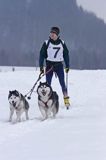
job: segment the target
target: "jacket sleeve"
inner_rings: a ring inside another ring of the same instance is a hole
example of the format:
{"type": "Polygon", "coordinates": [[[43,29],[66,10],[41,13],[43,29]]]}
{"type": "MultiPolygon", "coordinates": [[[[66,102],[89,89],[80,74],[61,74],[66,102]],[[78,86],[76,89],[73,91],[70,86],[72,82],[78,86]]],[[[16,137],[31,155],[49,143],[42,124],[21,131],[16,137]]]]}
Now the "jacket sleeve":
{"type": "Polygon", "coordinates": [[[63,56],[66,68],[69,68],[69,52],[67,47],[65,43],[63,45],[63,50],[64,48],[63,52],[63,56]]]}
{"type": "Polygon", "coordinates": [[[46,42],[44,42],[42,46],[40,51],[39,62],[39,67],[43,67],[44,63],[44,61],[47,57],[47,49],[46,42]]]}

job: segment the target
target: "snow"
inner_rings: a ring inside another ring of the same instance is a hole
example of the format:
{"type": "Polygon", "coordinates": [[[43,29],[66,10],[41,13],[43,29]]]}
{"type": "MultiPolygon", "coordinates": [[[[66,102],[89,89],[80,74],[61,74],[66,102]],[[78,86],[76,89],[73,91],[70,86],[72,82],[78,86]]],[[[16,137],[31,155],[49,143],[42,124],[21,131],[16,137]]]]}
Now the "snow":
{"type": "MultiPolygon", "coordinates": [[[[72,106],[69,111],[65,109],[63,101],[63,96],[57,78],[53,77],[52,85],[53,89],[57,91],[59,95],[60,108],[56,119],[49,119],[42,122],[41,119],[42,117],[38,108],[37,100],[37,96],[36,89],[32,96],[31,100],[29,101],[30,105],[29,115],[30,119],[29,121],[25,121],[25,117],[23,113],[22,122],[18,123],[12,123],[8,122],[9,113],[8,94],[9,90],[13,90],[16,89],[25,95],[31,88],[38,77],[39,72],[34,68],[23,68],[13,72],[9,69],[4,72],[0,72],[0,159],[3,160],[60,160],[106,160],[106,70],[95,70],[91,71],[87,70],[80,71],[76,70],[70,70],[69,77],[69,94],[71,101],[72,106]]],[[[41,79],[45,82],[45,77],[41,79]]],[[[14,117],[15,120],[15,114],[14,117]]]]}

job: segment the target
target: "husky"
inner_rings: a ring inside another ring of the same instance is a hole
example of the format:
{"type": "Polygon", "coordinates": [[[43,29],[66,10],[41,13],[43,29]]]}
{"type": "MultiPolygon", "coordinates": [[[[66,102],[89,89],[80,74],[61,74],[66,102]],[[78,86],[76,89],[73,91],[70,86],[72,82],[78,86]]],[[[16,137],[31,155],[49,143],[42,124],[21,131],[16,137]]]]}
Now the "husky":
{"type": "Polygon", "coordinates": [[[26,118],[27,121],[29,118],[28,116],[29,104],[23,95],[16,90],[12,90],[14,91],[9,91],[8,99],[10,106],[10,112],[9,121],[12,122],[12,118],[15,110],[17,116],[16,121],[16,122],[20,122],[21,120],[21,116],[23,112],[25,112],[26,118]]]}
{"type": "Polygon", "coordinates": [[[59,108],[59,98],[56,92],[52,90],[51,86],[47,84],[49,83],[46,82],[42,83],[41,81],[37,89],[38,97],[38,105],[40,110],[43,117],[43,121],[44,120],[48,118],[51,116],[51,117],[55,117],[58,112],[59,108]]]}

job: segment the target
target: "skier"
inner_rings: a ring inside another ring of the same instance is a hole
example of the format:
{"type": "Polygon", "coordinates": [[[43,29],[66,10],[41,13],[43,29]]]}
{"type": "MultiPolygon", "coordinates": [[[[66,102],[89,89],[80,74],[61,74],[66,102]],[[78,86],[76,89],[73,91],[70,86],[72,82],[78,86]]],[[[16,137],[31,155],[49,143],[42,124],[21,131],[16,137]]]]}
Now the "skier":
{"type": "Polygon", "coordinates": [[[63,94],[65,106],[67,107],[70,106],[69,97],[67,93],[67,89],[65,83],[64,77],[64,73],[63,60],[65,63],[65,72],[68,73],[69,71],[69,52],[66,45],[63,40],[61,40],[59,36],[60,30],[58,27],[52,27],[50,33],[49,40],[46,40],[43,44],[40,51],[39,61],[39,65],[41,74],[45,73],[44,72],[44,59],[46,62],[46,81],[47,81],[49,85],[51,85],[52,75],[53,77],[53,72],[55,72],[59,80],[59,82],[61,86],[63,94]]]}

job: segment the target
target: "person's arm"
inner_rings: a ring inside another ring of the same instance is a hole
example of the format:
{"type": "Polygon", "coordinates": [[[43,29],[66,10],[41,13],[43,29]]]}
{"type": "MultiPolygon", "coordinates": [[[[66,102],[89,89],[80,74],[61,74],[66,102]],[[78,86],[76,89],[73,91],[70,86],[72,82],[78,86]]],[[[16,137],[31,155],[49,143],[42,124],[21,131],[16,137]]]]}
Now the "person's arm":
{"type": "Polygon", "coordinates": [[[63,52],[63,56],[66,68],[69,68],[69,52],[67,47],[65,43],[63,45],[63,50],[64,48],[63,52]]]}
{"type": "Polygon", "coordinates": [[[40,51],[39,62],[39,67],[42,68],[43,68],[45,58],[47,58],[47,49],[46,42],[44,42],[42,46],[40,51]]]}

